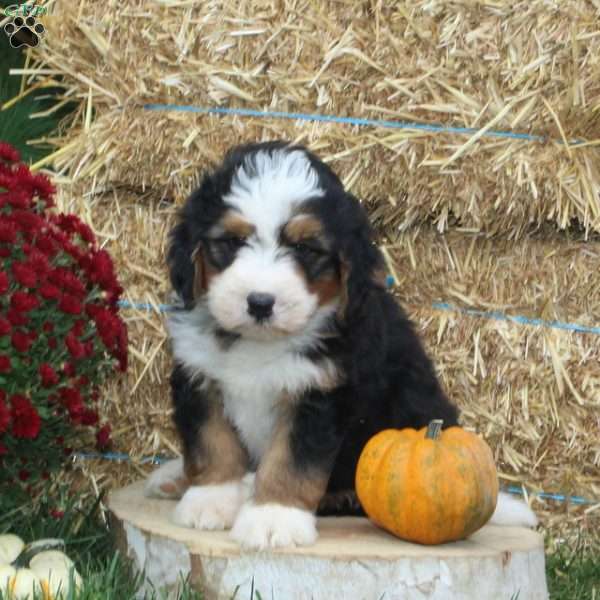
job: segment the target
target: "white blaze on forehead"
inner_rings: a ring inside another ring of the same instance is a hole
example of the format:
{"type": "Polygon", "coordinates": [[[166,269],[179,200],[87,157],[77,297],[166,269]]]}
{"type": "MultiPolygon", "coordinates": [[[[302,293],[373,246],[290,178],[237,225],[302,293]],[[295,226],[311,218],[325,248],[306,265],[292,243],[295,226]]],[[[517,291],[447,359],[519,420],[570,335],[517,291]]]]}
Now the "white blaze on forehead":
{"type": "Polygon", "coordinates": [[[319,186],[318,175],[313,169],[306,154],[299,150],[290,151],[286,148],[272,151],[260,151],[247,158],[235,173],[232,181],[230,193],[224,197],[224,201],[237,209],[256,227],[258,238],[264,241],[273,240],[279,230],[291,217],[296,206],[310,198],[322,196],[324,192],[319,186]]]}

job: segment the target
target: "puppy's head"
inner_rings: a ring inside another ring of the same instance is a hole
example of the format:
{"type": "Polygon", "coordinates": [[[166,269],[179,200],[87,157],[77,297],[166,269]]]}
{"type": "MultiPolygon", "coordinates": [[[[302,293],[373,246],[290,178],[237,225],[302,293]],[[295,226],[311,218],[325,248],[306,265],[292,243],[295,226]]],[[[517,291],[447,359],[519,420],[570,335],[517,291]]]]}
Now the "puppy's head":
{"type": "Polygon", "coordinates": [[[201,300],[222,329],[248,338],[267,339],[297,334],[330,314],[344,320],[370,284],[380,260],[379,254],[371,243],[368,221],[358,202],[344,191],[340,181],[330,169],[305,149],[280,143],[268,143],[240,147],[229,153],[221,167],[205,178],[200,187],[188,200],[182,212],[181,221],[172,233],[169,257],[172,283],[189,309],[201,300]]]}

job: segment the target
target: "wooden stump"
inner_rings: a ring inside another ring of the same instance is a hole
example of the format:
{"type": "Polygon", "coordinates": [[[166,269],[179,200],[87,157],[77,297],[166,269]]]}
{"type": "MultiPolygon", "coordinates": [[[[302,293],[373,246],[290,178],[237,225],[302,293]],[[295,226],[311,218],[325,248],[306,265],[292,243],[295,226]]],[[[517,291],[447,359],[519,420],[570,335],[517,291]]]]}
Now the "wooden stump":
{"type": "Polygon", "coordinates": [[[204,532],[178,527],[169,522],[175,503],[171,501],[148,499],[143,496],[143,482],[112,492],[108,501],[119,531],[121,550],[131,558],[137,570],[145,570],[147,585],[175,593],[180,582],[188,578],[196,588],[203,590],[207,600],[262,598],[266,600],[462,600],[543,600],[547,598],[543,541],[539,534],[527,529],[486,526],[467,540],[436,546],[421,546],[401,541],[376,527],[364,518],[321,518],[318,524],[320,536],[315,546],[257,553],[240,551],[238,545],[229,539],[228,532],[204,532]],[[259,593],[252,598],[252,589],[259,593]]]}

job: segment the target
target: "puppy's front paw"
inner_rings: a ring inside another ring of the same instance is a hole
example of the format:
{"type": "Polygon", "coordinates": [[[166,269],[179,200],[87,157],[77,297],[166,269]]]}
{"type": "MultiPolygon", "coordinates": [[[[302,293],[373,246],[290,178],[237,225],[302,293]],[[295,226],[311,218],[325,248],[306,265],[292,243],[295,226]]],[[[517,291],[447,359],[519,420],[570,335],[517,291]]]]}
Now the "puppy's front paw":
{"type": "Polygon", "coordinates": [[[274,503],[259,505],[247,503],[242,508],[238,515],[230,536],[246,549],[262,550],[270,548],[289,546],[310,545],[315,543],[318,536],[316,528],[316,519],[313,513],[297,508],[274,503]]]}
{"type": "Polygon", "coordinates": [[[161,466],[150,474],[145,484],[144,492],[147,497],[173,499],[180,499],[189,486],[189,483],[183,469],[183,460],[180,458],[170,461],[161,466]]]}
{"type": "Polygon", "coordinates": [[[173,515],[173,521],[180,526],[206,530],[218,530],[227,529],[231,527],[241,506],[247,497],[248,493],[247,487],[240,481],[235,481],[223,484],[190,487],[175,508],[173,515]]]}

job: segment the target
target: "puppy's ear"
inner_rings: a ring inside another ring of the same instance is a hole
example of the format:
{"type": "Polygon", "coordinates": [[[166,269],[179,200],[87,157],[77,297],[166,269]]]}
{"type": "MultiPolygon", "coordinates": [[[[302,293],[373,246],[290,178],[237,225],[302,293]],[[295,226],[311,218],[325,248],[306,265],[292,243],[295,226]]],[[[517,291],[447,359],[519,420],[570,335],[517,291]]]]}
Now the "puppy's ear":
{"type": "Polygon", "coordinates": [[[341,291],[341,297],[338,309],[338,320],[345,323],[359,319],[367,299],[374,288],[381,288],[385,286],[385,271],[383,258],[379,250],[372,241],[372,231],[369,223],[361,208],[361,214],[355,225],[354,230],[343,240],[339,255],[341,291]]]}
{"type": "Polygon", "coordinates": [[[171,234],[171,242],[168,254],[168,261],[171,283],[174,289],[182,300],[186,309],[192,308],[197,300],[206,293],[208,285],[208,276],[203,247],[201,243],[194,248],[189,240],[185,223],[180,223],[173,230],[171,234]]]}
{"type": "Polygon", "coordinates": [[[193,252],[191,258],[194,269],[194,282],[193,286],[194,300],[196,300],[203,296],[208,291],[208,268],[206,263],[204,250],[202,244],[199,244],[193,252]]]}

